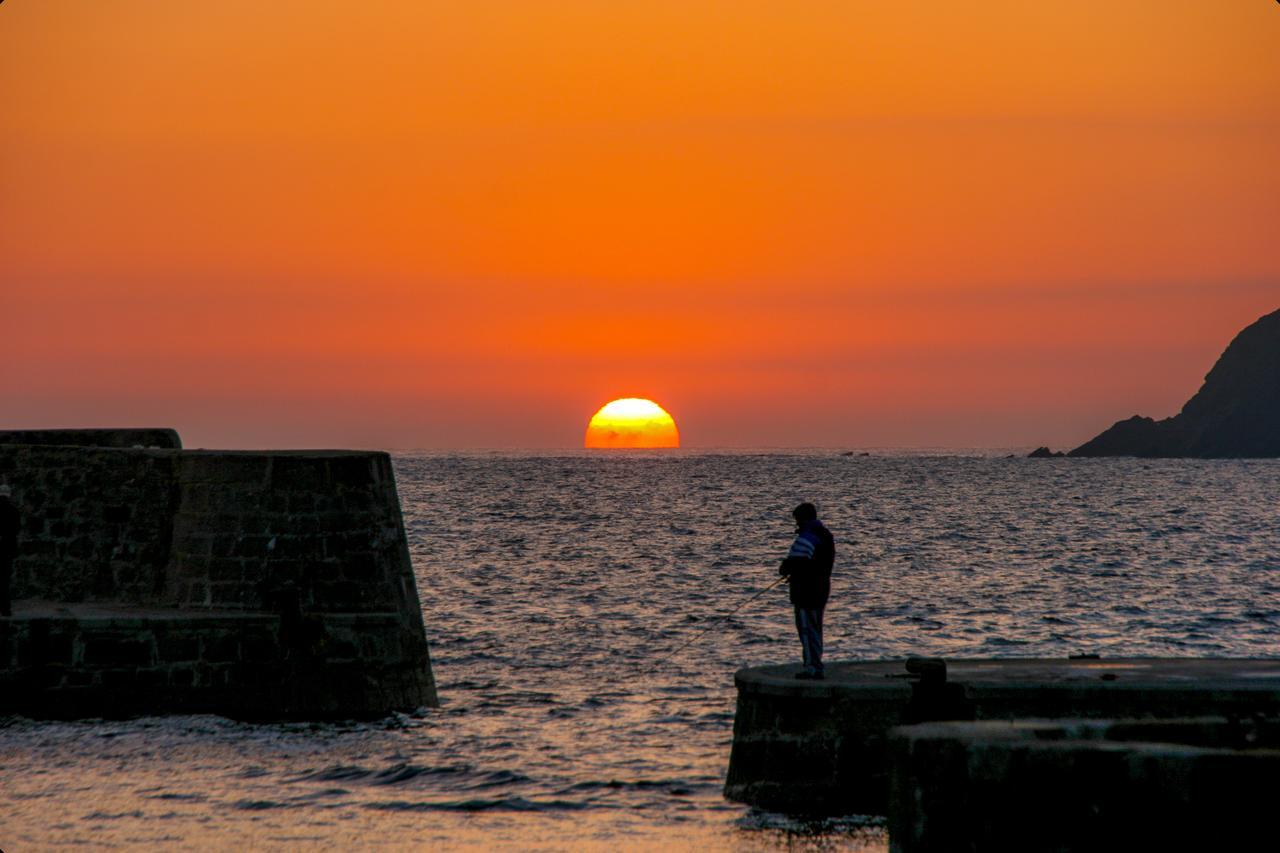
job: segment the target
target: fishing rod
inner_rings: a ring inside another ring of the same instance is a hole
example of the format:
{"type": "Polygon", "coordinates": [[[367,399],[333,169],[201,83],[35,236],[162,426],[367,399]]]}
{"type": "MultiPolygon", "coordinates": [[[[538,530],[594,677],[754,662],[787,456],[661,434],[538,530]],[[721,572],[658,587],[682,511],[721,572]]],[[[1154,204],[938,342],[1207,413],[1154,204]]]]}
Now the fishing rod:
{"type": "Polygon", "coordinates": [[[782,575],[766,587],[740,603],[732,609],[713,620],[706,625],[697,633],[645,670],[646,674],[669,662],[675,656],[688,647],[714,627],[789,579],[788,575],[782,575]]]}
{"type": "MultiPolygon", "coordinates": [[[[782,575],[766,587],[762,589],[727,612],[714,619],[682,644],[644,670],[641,674],[647,674],[661,667],[713,628],[762,596],[790,579],[790,575],[782,575]]],[[[871,562],[879,561],[892,550],[894,546],[884,546],[871,562]]]]}

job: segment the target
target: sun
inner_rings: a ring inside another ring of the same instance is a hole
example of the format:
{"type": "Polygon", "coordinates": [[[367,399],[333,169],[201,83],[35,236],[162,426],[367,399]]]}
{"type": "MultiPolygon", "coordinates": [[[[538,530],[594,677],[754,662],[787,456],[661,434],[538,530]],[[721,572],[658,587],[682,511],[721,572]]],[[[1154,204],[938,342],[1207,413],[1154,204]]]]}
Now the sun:
{"type": "Polygon", "coordinates": [[[611,401],[596,412],[587,426],[584,442],[585,448],[678,448],[680,444],[679,432],[671,415],[655,402],[640,398],[623,398],[611,401]]]}

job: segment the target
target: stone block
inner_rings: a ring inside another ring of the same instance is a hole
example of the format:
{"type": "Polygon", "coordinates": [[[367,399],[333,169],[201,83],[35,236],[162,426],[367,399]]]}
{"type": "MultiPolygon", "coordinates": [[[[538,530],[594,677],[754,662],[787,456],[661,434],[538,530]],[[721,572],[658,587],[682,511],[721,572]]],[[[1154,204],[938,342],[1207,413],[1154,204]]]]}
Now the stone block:
{"type": "Polygon", "coordinates": [[[281,649],[276,638],[265,631],[254,631],[245,633],[241,640],[242,657],[244,661],[264,662],[278,659],[281,655],[281,649]]]}
{"type": "Polygon", "coordinates": [[[342,570],[346,579],[362,583],[369,582],[381,577],[385,568],[385,561],[378,559],[368,552],[348,554],[342,558],[342,570]]]}
{"type": "Polygon", "coordinates": [[[84,664],[94,666],[118,666],[122,665],[149,666],[153,661],[153,645],[150,637],[113,637],[93,636],[85,640],[83,659],[84,664]]]}
{"type": "Polygon", "coordinates": [[[306,567],[305,573],[307,578],[314,582],[328,583],[344,579],[344,564],[338,560],[332,558],[310,563],[306,567]]]}
{"type": "Polygon", "coordinates": [[[100,682],[104,687],[117,689],[134,687],[136,683],[138,670],[133,668],[102,669],[100,682]]]}
{"type": "Polygon", "coordinates": [[[316,537],[293,535],[281,535],[276,538],[276,546],[274,550],[274,555],[282,559],[318,560],[325,556],[323,540],[316,537]]]}
{"type": "Polygon", "coordinates": [[[193,626],[193,630],[189,632],[160,634],[157,638],[157,649],[159,659],[167,663],[199,660],[200,656],[200,639],[193,626]]]}
{"type": "Polygon", "coordinates": [[[215,607],[233,607],[238,608],[243,607],[248,592],[238,583],[211,583],[210,588],[210,593],[209,597],[211,605],[215,607]]]}
{"type": "Polygon", "coordinates": [[[25,626],[21,623],[7,623],[5,627],[14,631],[10,642],[15,646],[17,667],[36,667],[70,662],[72,653],[70,638],[59,622],[51,619],[32,619],[25,626]]]}
{"type": "Polygon", "coordinates": [[[234,537],[217,537],[203,533],[185,533],[174,539],[173,548],[179,560],[183,562],[202,560],[216,556],[221,557],[230,556],[225,553],[215,553],[215,548],[219,540],[230,538],[234,543],[234,537]]]}
{"type": "Polygon", "coordinates": [[[233,552],[236,557],[262,559],[278,553],[282,556],[292,556],[281,551],[281,547],[289,537],[278,537],[263,535],[243,535],[236,537],[233,552]]]}
{"type": "Polygon", "coordinates": [[[78,669],[68,669],[65,674],[64,685],[68,687],[83,687],[91,685],[95,682],[96,671],[76,668],[78,669]]]}
{"type": "Polygon", "coordinates": [[[377,502],[374,495],[370,491],[362,490],[346,490],[341,495],[341,509],[346,512],[354,514],[365,513],[370,513],[376,508],[377,502]]]}
{"type": "Polygon", "coordinates": [[[247,453],[224,452],[191,454],[185,461],[183,476],[210,483],[250,484],[256,486],[265,486],[272,460],[268,455],[247,453]]]}
{"type": "Polygon", "coordinates": [[[163,667],[153,667],[155,668],[140,669],[136,671],[135,684],[138,688],[155,688],[167,686],[168,682],[169,670],[163,667]]]}
{"type": "Polygon", "coordinates": [[[234,634],[227,632],[215,633],[211,632],[206,632],[202,640],[202,646],[200,658],[207,663],[216,663],[233,662],[240,659],[240,645],[238,637],[234,634]]]}
{"type": "MultiPolygon", "coordinates": [[[[365,603],[364,586],[358,583],[350,581],[341,581],[323,585],[323,599],[328,609],[338,610],[349,607],[355,610],[361,610],[365,603]]],[[[316,593],[320,595],[320,587],[316,593]]]]}
{"type": "Polygon", "coordinates": [[[130,507],[123,505],[111,505],[103,508],[103,520],[109,524],[125,524],[129,522],[132,513],[130,507]]]}
{"type": "Polygon", "coordinates": [[[288,515],[291,519],[300,515],[313,515],[317,509],[317,496],[313,491],[295,490],[285,492],[288,506],[288,515]]]}
{"type": "Polygon", "coordinates": [[[189,582],[186,586],[186,593],[180,600],[187,605],[201,607],[210,606],[212,602],[209,583],[201,581],[189,582]]]}
{"type": "Polygon", "coordinates": [[[335,484],[341,484],[348,487],[360,487],[373,485],[374,479],[373,462],[367,455],[333,457],[328,460],[330,481],[335,484]]]}
{"type": "Polygon", "coordinates": [[[272,460],[270,475],[270,484],[272,488],[305,491],[318,491],[327,486],[328,471],[324,459],[304,456],[275,456],[272,460]]]}
{"type": "Polygon", "coordinates": [[[337,639],[331,638],[327,644],[325,649],[327,657],[334,659],[353,659],[362,657],[360,648],[356,643],[349,640],[337,639]]]}
{"type": "Polygon", "coordinates": [[[181,448],[181,441],[177,432],[168,428],[139,428],[113,429],[58,429],[36,430],[0,430],[0,445],[6,446],[52,448],[132,448],[136,447],[157,448],[181,448]]]}
{"type": "MultiPolygon", "coordinates": [[[[210,558],[208,565],[208,577],[215,585],[215,589],[225,586],[222,582],[240,582],[245,576],[245,564],[243,560],[237,557],[227,557],[225,558],[210,558]]],[[[215,594],[215,602],[219,600],[215,594]]]]}

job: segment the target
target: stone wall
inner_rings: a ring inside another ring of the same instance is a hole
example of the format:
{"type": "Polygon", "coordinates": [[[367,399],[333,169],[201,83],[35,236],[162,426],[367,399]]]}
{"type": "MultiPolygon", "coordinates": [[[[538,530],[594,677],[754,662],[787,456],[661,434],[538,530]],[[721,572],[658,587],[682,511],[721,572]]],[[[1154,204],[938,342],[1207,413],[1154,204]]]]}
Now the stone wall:
{"type": "Polygon", "coordinates": [[[889,820],[891,850],[897,853],[949,853],[956,850],[1007,851],[1118,850],[1245,850],[1267,845],[1259,840],[1273,835],[1274,781],[1280,769],[1280,724],[1273,718],[1184,720],[930,723],[895,729],[891,734],[892,778],[889,820]]]}
{"type": "Polygon", "coordinates": [[[888,751],[889,731],[897,726],[928,721],[1090,718],[1157,718],[1262,714],[1280,717],[1280,659],[982,659],[946,661],[935,680],[915,675],[896,661],[836,662],[827,665],[825,681],[796,681],[795,666],[781,665],[747,668],[737,672],[738,702],[725,793],[729,799],[772,811],[823,815],[887,813],[890,765],[888,751]]]}
{"type": "Polygon", "coordinates": [[[380,717],[393,709],[409,710],[437,703],[428,667],[424,678],[425,641],[396,614],[331,614],[289,622],[271,614],[254,613],[87,614],[0,620],[0,712],[48,718],[115,717],[162,713],[213,713],[244,719],[380,717]]]}
{"type": "Polygon", "coordinates": [[[261,610],[274,608],[273,599],[284,589],[296,590],[303,610],[329,612],[418,611],[417,599],[390,459],[383,453],[325,452],[232,453],[224,452],[187,452],[177,461],[178,500],[165,599],[181,607],[261,610]]]}
{"type": "Polygon", "coordinates": [[[0,484],[9,486],[22,518],[13,582],[14,616],[0,619],[0,713],[82,716],[199,711],[246,717],[372,716],[438,703],[391,461],[386,453],[346,451],[231,452],[133,448],[133,433],[110,440],[91,431],[52,431],[61,444],[0,443],[0,484]]]}
{"type": "Polygon", "coordinates": [[[177,486],[174,475],[176,451],[120,450],[58,446],[0,445],[0,484],[9,484],[23,520],[12,590],[14,597],[68,602],[89,601],[157,602],[164,591],[177,486]]]}
{"type": "Polygon", "coordinates": [[[303,609],[330,612],[418,612],[418,603],[390,458],[384,453],[333,451],[254,452],[134,450],[60,446],[0,445],[0,483],[9,484],[24,519],[13,589],[14,597],[66,602],[109,601],[182,607],[246,610],[276,609],[280,593],[296,594],[303,609]]]}
{"type": "Polygon", "coordinates": [[[128,428],[124,429],[61,429],[39,430],[0,430],[0,445],[26,445],[128,448],[149,448],[180,449],[182,445],[178,432],[169,428],[128,428]]]}

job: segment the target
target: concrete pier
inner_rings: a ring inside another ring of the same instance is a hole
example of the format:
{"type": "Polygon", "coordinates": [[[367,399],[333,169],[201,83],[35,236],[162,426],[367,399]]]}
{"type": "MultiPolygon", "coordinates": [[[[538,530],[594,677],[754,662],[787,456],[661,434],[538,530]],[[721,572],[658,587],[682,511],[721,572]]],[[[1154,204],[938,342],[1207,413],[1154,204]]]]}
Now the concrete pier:
{"type": "Polygon", "coordinates": [[[895,729],[891,735],[892,783],[889,822],[891,850],[895,853],[950,853],[954,851],[1173,850],[1238,850],[1274,845],[1261,841],[1274,835],[1274,785],[1280,773],[1280,721],[1254,718],[1212,718],[1191,720],[957,722],[924,724],[895,729]]]}
{"type": "Polygon", "coordinates": [[[889,732],[897,726],[951,720],[1191,718],[1280,714],[1280,659],[969,659],[918,662],[909,673],[903,661],[829,663],[825,682],[796,680],[796,665],[751,667],[737,672],[738,699],[732,751],[725,789],[727,798],[774,811],[801,814],[887,814],[889,802],[889,732]]]}
{"type": "Polygon", "coordinates": [[[0,619],[0,712],[53,717],[120,716],[148,713],[215,713],[244,718],[368,718],[438,703],[391,461],[386,453],[347,451],[189,451],[138,444],[181,444],[175,432],[162,430],[0,432],[0,483],[10,488],[22,522],[12,574],[14,616],[0,619]]]}

